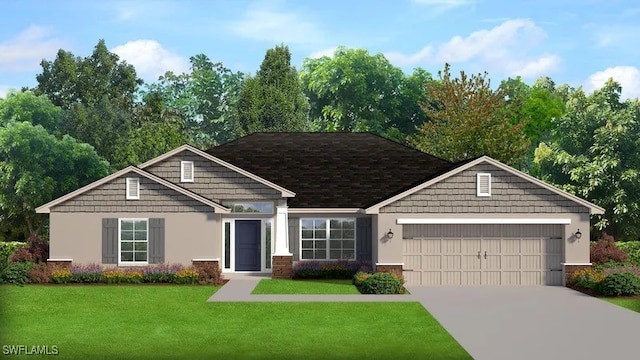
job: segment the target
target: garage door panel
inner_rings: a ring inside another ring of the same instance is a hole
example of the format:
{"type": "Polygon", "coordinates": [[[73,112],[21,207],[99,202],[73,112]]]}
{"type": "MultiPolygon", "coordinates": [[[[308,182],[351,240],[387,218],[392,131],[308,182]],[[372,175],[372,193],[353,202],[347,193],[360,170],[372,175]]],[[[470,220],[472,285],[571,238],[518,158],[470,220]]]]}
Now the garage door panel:
{"type": "Polygon", "coordinates": [[[463,264],[462,269],[467,270],[480,270],[481,268],[481,263],[479,260],[477,255],[464,255],[463,258],[463,264]]]}
{"type": "Polygon", "coordinates": [[[481,277],[482,273],[479,271],[466,271],[462,273],[462,284],[460,285],[481,285],[481,277]]]}
{"type": "Polygon", "coordinates": [[[408,269],[421,269],[422,267],[422,256],[420,255],[407,255],[403,256],[404,267],[408,269]]]}
{"type": "Polygon", "coordinates": [[[518,269],[518,271],[503,271],[502,276],[502,285],[521,285],[521,273],[518,269]]]}
{"type": "Polygon", "coordinates": [[[447,270],[457,270],[461,269],[462,256],[460,255],[443,255],[442,258],[442,269],[447,270]]]}
{"type": "Polygon", "coordinates": [[[417,239],[404,239],[403,242],[403,252],[406,254],[418,254],[422,252],[421,241],[423,240],[417,239]]]}
{"type": "Polygon", "coordinates": [[[462,240],[460,239],[443,239],[441,243],[442,253],[447,254],[460,254],[461,252],[462,240]]]}
{"type": "Polygon", "coordinates": [[[482,282],[483,285],[500,285],[502,284],[501,279],[501,272],[499,271],[483,271],[482,274],[483,277],[482,282]]]}
{"type": "Polygon", "coordinates": [[[459,271],[443,271],[442,274],[443,285],[462,285],[462,272],[458,270],[459,271]]]}
{"type": "Polygon", "coordinates": [[[430,270],[437,270],[442,268],[441,255],[426,255],[422,256],[422,265],[421,269],[430,270]]]}
{"type": "Polygon", "coordinates": [[[521,269],[521,256],[519,255],[503,255],[502,258],[502,265],[503,265],[505,269],[521,269]]]}
{"type": "Polygon", "coordinates": [[[406,284],[411,285],[417,285],[424,284],[422,278],[422,272],[418,271],[405,271],[403,274],[406,284]]]}
{"type": "Polygon", "coordinates": [[[538,270],[542,269],[541,262],[541,256],[539,255],[522,255],[521,258],[522,263],[522,267],[521,268],[525,270],[538,270]]]}
{"type": "Polygon", "coordinates": [[[408,284],[436,285],[562,285],[562,271],[550,271],[561,269],[563,247],[562,234],[564,228],[560,225],[466,225],[404,225],[402,234],[413,235],[412,239],[405,239],[403,259],[406,268],[416,270],[405,272],[405,278],[408,284]]]}
{"type": "Polygon", "coordinates": [[[477,254],[480,250],[481,246],[481,242],[480,238],[465,238],[462,242],[462,253],[470,254],[474,254],[477,255],[477,254]]]}
{"type": "Polygon", "coordinates": [[[483,258],[484,261],[479,263],[484,263],[483,269],[489,269],[487,270],[498,269],[502,269],[502,256],[500,255],[487,255],[486,259],[483,258]]]}
{"type": "Polygon", "coordinates": [[[543,284],[542,277],[542,272],[538,271],[523,271],[522,274],[522,281],[521,285],[541,285],[543,284]]]}
{"type": "Polygon", "coordinates": [[[422,253],[439,254],[442,252],[441,244],[442,240],[438,239],[423,239],[425,240],[421,240],[421,243],[422,253]]]}

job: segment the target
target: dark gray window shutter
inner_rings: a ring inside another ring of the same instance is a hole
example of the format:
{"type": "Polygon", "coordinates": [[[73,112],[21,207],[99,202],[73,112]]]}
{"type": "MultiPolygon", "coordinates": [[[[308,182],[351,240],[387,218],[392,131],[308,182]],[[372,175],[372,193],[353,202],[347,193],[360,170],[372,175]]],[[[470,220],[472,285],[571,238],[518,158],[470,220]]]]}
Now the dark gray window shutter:
{"type": "Polygon", "coordinates": [[[288,218],[289,230],[289,250],[293,255],[293,260],[298,262],[299,258],[299,249],[300,245],[299,236],[299,218],[288,218]]]}
{"type": "Polygon", "coordinates": [[[149,263],[153,264],[164,263],[165,259],[165,218],[149,218],[149,242],[148,246],[149,252],[148,256],[149,258],[149,263]]]}
{"type": "Polygon", "coordinates": [[[117,264],[118,258],[118,218],[102,218],[102,264],[117,264]]]}
{"type": "Polygon", "coordinates": [[[371,218],[366,218],[356,218],[356,260],[361,261],[372,261],[372,251],[371,218]]]}

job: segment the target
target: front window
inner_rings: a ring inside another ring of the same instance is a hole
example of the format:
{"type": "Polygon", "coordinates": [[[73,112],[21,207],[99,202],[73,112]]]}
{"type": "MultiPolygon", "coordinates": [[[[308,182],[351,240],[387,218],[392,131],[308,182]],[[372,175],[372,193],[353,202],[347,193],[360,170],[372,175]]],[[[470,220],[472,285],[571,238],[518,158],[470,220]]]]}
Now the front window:
{"type": "Polygon", "coordinates": [[[148,219],[120,219],[120,229],[119,233],[120,237],[119,241],[120,249],[120,263],[128,263],[132,264],[141,263],[147,264],[148,260],[148,219]]]}
{"type": "Polygon", "coordinates": [[[347,219],[319,219],[303,218],[301,221],[301,258],[304,260],[351,260],[355,259],[355,219],[351,218],[347,219]]]}
{"type": "Polygon", "coordinates": [[[263,213],[272,214],[274,211],[274,204],[271,202],[223,202],[223,205],[229,207],[232,213],[263,213]]]}

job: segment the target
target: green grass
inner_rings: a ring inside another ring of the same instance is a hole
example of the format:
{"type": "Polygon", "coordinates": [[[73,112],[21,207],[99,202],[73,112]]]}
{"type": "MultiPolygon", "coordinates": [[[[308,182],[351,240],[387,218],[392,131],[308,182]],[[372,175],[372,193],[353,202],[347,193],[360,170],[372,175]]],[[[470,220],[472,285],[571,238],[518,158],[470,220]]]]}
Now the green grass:
{"type": "Polygon", "coordinates": [[[631,310],[640,313],[640,298],[601,298],[601,299],[617,305],[631,310]]]}
{"type": "Polygon", "coordinates": [[[0,345],[56,345],[60,351],[57,358],[162,359],[198,359],[203,358],[226,359],[248,358],[287,359],[291,358],[320,359],[330,358],[353,359],[365,358],[378,359],[458,359],[471,358],[466,352],[432,317],[419,303],[207,303],[206,299],[216,290],[207,286],[31,286],[0,286],[0,345]]]}
{"type": "Polygon", "coordinates": [[[251,294],[359,294],[359,292],[353,284],[351,280],[298,280],[274,279],[262,279],[251,294]]]}

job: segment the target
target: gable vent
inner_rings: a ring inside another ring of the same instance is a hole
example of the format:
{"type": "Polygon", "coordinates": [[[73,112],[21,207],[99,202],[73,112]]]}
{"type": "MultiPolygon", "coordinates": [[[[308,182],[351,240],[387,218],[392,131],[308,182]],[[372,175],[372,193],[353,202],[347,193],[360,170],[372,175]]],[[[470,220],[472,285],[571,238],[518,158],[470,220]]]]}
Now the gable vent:
{"type": "Polygon", "coordinates": [[[491,174],[487,173],[478,173],[477,176],[477,196],[491,196],[491,174]]]}
{"type": "Polygon", "coordinates": [[[194,165],[193,161],[182,161],[181,164],[181,182],[193,182],[194,180],[194,165]]]}
{"type": "Polygon", "coordinates": [[[136,200],[140,198],[139,178],[126,178],[126,199],[131,200],[136,200]]]}

